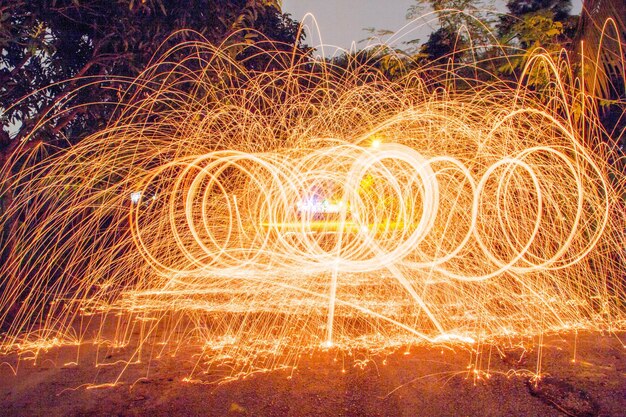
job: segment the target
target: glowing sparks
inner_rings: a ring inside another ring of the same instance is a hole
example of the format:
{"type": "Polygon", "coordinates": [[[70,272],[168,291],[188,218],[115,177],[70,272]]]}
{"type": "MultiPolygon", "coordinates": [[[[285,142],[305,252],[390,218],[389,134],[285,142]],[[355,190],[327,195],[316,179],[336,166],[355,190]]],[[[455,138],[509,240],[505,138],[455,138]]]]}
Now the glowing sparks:
{"type": "MultiPolygon", "coordinates": [[[[4,225],[16,218],[6,245],[7,260],[0,268],[4,289],[0,304],[8,329],[1,342],[5,352],[24,345],[74,340],[95,325],[98,343],[138,348],[128,363],[144,360],[142,347],[149,339],[162,349],[148,355],[174,354],[185,345],[199,347],[201,364],[228,363],[233,375],[295,364],[298,352],[321,348],[385,349],[420,342],[472,344],[490,337],[572,328],[619,328],[624,325],[623,284],[619,279],[625,268],[614,256],[623,243],[623,176],[609,160],[618,156],[609,146],[600,146],[606,135],[595,114],[575,114],[590,98],[565,81],[550,57],[538,56],[549,80],[541,95],[525,87],[475,83],[473,89],[441,91],[441,85],[424,81],[419,70],[396,82],[376,78],[364,67],[314,69],[282,52],[267,53],[269,60],[283,66],[271,72],[247,72],[229,58],[228,51],[198,44],[186,45],[188,58],[173,70],[166,56],[134,82],[113,125],[62,152],[33,154],[14,176],[15,165],[6,165],[4,189],[11,190],[10,208],[0,216],[4,225]],[[13,296],[28,293],[21,305],[12,306],[13,296]]],[[[462,79],[448,68],[430,68],[448,77],[462,79]]]]}

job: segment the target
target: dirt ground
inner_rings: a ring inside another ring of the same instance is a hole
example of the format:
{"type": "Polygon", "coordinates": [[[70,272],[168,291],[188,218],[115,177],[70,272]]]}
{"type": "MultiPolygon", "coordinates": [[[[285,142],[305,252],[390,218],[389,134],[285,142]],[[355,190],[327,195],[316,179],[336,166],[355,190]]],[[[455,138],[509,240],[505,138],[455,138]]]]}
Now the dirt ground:
{"type": "Polygon", "coordinates": [[[115,386],[94,387],[94,383],[114,380],[120,368],[88,366],[89,346],[83,346],[81,364],[67,363],[70,348],[54,348],[34,361],[20,361],[16,372],[15,358],[0,358],[0,415],[7,416],[344,416],[604,416],[626,416],[626,333],[580,332],[546,336],[542,340],[510,341],[502,345],[458,346],[411,346],[387,355],[362,356],[329,350],[303,355],[296,369],[253,374],[241,379],[219,384],[187,381],[188,367],[179,357],[128,366],[123,374],[124,378],[115,386]],[[534,381],[538,368],[542,377],[534,381]]]}

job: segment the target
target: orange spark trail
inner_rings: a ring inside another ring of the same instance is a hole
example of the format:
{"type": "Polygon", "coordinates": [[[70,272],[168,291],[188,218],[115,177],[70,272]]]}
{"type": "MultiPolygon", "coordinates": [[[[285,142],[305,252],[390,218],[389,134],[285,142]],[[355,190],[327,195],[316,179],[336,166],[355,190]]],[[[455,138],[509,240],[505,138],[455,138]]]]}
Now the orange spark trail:
{"type": "Polygon", "coordinates": [[[624,329],[624,183],[620,156],[611,145],[594,110],[594,99],[581,91],[564,63],[540,54],[530,60],[550,81],[541,87],[464,78],[453,68],[429,68],[429,78],[419,69],[394,82],[355,60],[348,70],[297,60],[287,51],[258,52],[280,67],[271,71],[248,71],[229,58],[229,50],[199,43],[180,45],[189,58],[174,65],[167,54],[131,83],[111,126],[65,150],[38,147],[3,167],[3,189],[11,202],[0,218],[11,230],[5,241],[6,260],[1,267],[0,321],[8,328],[1,340],[3,353],[88,341],[98,316],[94,341],[105,346],[138,345],[129,363],[176,352],[184,346],[197,346],[204,369],[215,363],[232,363],[233,374],[296,364],[298,353],[323,346],[379,350],[416,342],[469,342],[510,334],[529,335],[566,329],[624,329]],[[148,339],[161,346],[159,352],[141,350],[148,339]]]}

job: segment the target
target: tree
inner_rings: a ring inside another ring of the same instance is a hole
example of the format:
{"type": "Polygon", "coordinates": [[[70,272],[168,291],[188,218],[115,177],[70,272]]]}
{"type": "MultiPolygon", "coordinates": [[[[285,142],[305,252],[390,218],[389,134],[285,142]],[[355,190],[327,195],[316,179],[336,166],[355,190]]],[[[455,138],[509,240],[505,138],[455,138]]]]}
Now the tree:
{"type": "Polygon", "coordinates": [[[577,34],[574,41],[577,48],[577,59],[584,77],[586,90],[592,97],[597,99],[601,109],[602,122],[614,141],[621,147],[622,151],[626,151],[626,115],[624,111],[626,107],[626,3],[622,0],[585,0],[577,29],[577,34]]]}
{"type": "Polygon", "coordinates": [[[509,14],[501,16],[498,27],[501,36],[508,36],[512,38],[516,38],[523,47],[529,47],[533,45],[527,43],[528,39],[523,39],[519,32],[520,29],[530,29],[519,24],[526,18],[537,16],[548,16],[555,22],[565,22],[570,16],[571,6],[571,0],[509,0],[506,5],[509,14]]]}
{"type": "Polygon", "coordinates": [[[433,58],[443,57],[447,53],[456,53],[461,52],[461,46],[480,45],[490,43],[490,35],[491,31],[493,0],[418,0],[407,10],[407,18],[412,19],[422,16],[429,8],[436,14],[439,28],[431,33],[428,40],[425,44],[426,53],[433,58]]]}
{"type": "Polygon", "coordinates": [[[626,58],[626,3],[621,0],[588,0],[583,3],[583,8],[578,25],[575,41],[577,48],[584,44],[584,51],[580,51],[580,56],[584,55],[586,61],[590,64],[586,69],[588,80],[596,80],[595,86],[590,86],[592,94],[607,99],[616,99],[621,96],[624,100],[624,79],[626,75],[626,69],[624,65],[626,58]],[[600,66],[594,66],[599,54],[600,66]]]}
{"type": "Polygon", "coordinates": [[[509,0],[506,5],[509,13],[501,16],[497,25],[498,35],[501,43],[505,46],[512,47],[521,51],[521,55],[512,55],[500,69],[503,73],[512,73],[521,70],[534,49],[540,47],[550,52],[557,52],[563,48],[569,48],[575,32],[577,16],[570,16],[571,0],[509,0]]]}
{"type": "Polygon", "coordinates": [[[299,46],[303,38],[298,23],[282,12],[277,0],[0,0],[0,107],[3,128],[0,132],[0,165],[18,146],[33,147],[42,142],[52,143],[76,140],[102,127],[107,121],[124,87],[116,79],[136,76],[159,49],[186,40],[197,40],[202,37],[213,43],[219,44],[230,35],[228,42],[242,42],[242,48],[234,49],[252,68],[261,64],[250,58],[245,46],[260,42],[258,30],[270,40],[283,43],[288,47],[299,46]],[[170,37],[173,32],[188,28],[198,33],[180,32],[170,37]],[[36,137],[28,136],[37,126],[36,137]]]}
{"type": "Polygon", "coordinates": [[[428,61],[435,61],[444,58],[448,59],[454,57],[458,60],[460,50],[467,46],[463,38],[459,36],[457,32],[453,30],[451,26],[443,26],[431,33],[427,41],[422,46],[421,51],[426,57],[428,61]]]}

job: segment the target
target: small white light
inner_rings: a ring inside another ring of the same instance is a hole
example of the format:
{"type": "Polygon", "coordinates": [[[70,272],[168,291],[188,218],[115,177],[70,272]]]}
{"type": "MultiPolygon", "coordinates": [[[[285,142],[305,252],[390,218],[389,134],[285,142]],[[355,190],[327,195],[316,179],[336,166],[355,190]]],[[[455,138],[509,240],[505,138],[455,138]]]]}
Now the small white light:
{"type": "Polygon", "coordinates": [[[130,197],[132,203],[134,204],[138,204],[141,198],[142,192],[140,191],[133,191],[135,192],[131,192],[130,197]]]}
{"type": "Polygon", "coordinates": [[[296,203],[297,210],[301,213],[310,213],[314,214],[321,213],[339,213],[343,204],[344,203],[340,201],[339,203],[332,202],[326,199],[320,202],[314,199],[308,200],[302,200],[296,203]]]}

